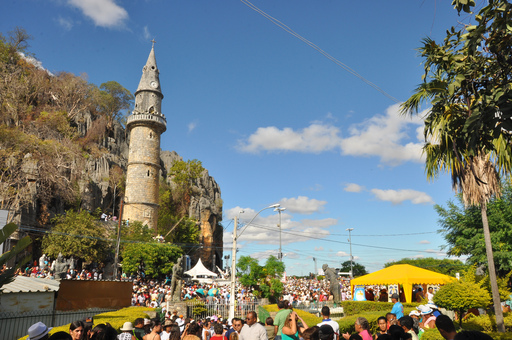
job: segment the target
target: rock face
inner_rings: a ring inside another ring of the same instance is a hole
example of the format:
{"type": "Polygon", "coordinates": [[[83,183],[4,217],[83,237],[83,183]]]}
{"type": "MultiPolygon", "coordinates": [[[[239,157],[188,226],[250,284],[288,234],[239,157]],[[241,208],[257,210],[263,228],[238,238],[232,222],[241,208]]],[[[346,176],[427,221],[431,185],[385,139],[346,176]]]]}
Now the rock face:
{"type": "MultiPolygon", "coordinates": [[[[110,180],[112,168],[118,166],[126,174],[129,145],[125,131],[122,125],[116,123],[110,136],[103,139],[101,146],[101,152],[95,157],[90,157],[86,160],[78,183],[80,194],[79,206],[92,212],[99,208],[107,214],[119,216],[120,196],[118,191],[114,194],[114,188],[110,180]]],[[[203,245],[200,254],[192,254],[193,265],[199,256],[208,269],[215,269],[215,265],[221,265],[222,257],[222,235],[223,229],[219,223],[222,219],[222,201],[219,186],[205,169],[201,176],[193,185],[194,189],[189,208],[189,216],[197,220],[201,231],[200,241],[203,245]]],[[[26,194],[34,198],[30,204],[14,212],[14,222],[29,228],[45,228],[41,223],[41,214],[49,215],[47,220],[58,214],[62,214],[71,207],[58,198],[53,200],[44,212],[35,197],[38,189],[36,184],[39,171],[30,154],[26,154],[24,160],[23,168],[26,173],[30,173],[30,179],[25,190],[26,194]]],[[[167,180],[167,172],[174,162],[182,159],[175,151],[162,151],[160,154],[161,176],[167,180]]],[[[78,120],[77,128],[84,136],[92,125],[91,115],[86,114],[78,120]]]]}
{"type": "MultiPolygon", "coordinates": [[[[214,178],[210,176],[207,170],[204,170],[201,177],[193,184],[193,195],[190,202],[189,209],[189,216],[198,221],[201,233],[200,236],[200,242],[203,246],[201,250],[198,254],[192,254],[192,263],[195,263],[200,256],[205,267],[216,272],[215,266],[221,266],[222,262],[223,244],[222,237],[223,229],[220,223],[222,219],[222,202],[220,189],[214,178]]],[[[170,169],[173,163],[183,159],[175,152],[161,151],[162,169],[162,176],[167,179],[167,170],[170,169]]]]}

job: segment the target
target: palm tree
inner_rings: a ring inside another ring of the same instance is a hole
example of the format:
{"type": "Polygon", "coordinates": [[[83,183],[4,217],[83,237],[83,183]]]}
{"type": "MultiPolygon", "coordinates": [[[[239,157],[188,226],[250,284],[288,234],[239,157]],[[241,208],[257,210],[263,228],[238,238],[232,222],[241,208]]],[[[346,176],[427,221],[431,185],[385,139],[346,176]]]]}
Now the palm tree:
{"type": "MultiPolygon", "coordinates": [[[[418,86],[413,95],[401,105],[401,113],[405,115],[423,114],[425,123],[424,134],[426,143],[423,149],[426,159],[425,171],[429,180],[433,180],[442,172],[450,173],[452,180],[452,186],[455,191],[462,193],[465,206],[480,206],[492,294],[498,331],[505,332],[496,274],[491,239],[487,216],[487,204],[490,199],[501,195],[500,174],[506,176],[511,172],[511,159],[510,134],[505,130],[500,128],[499,115],[494,111],[496,117],[482,117],[482,112],[475,109],[484,104],[478,94],[467,88],[475,83],[465,79],[454,88],[453,84],[458,74],[451,63],[439,63],[439,54],[447,55],[446,46],[439,46],[429,39],[424,39],[424,46],[419,50],[426,59],[425,68],[427,76],[425,82],[418,86]],[[432,107],[420,113],[422,103],[430,103],[432,107]],[[471,129],[473,123],[480,118],[478,129],[471,129]]],[[[467,69],[476,65],[470,62],[463,66],[467,69]]],[[[448,58],[457,58],[453,54],[448,58]]]]}

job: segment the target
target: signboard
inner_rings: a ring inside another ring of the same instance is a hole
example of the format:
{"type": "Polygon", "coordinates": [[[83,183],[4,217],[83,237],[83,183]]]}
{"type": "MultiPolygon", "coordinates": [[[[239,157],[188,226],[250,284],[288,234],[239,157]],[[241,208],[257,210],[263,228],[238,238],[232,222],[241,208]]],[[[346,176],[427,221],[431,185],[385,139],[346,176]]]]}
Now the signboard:
{"type": "Polygon", "coordinates": [[[356,301],[366,301],[365,290],[365,286],[363,285],[357,285],[355,286],[354,287],[354,296],[353,300],[356,301]]]}

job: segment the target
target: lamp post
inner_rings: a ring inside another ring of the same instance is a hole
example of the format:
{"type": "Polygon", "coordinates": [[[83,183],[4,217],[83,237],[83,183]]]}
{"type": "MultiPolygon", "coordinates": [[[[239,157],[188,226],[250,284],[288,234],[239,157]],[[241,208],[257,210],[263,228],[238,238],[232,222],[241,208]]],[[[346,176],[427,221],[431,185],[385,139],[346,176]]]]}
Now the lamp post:
{"type": "Polygon", "coordinates": [[[280,206],[280,204],[275,204],[264,208],[257,212],[255,216],[249,221],[239,235],[237,235],[238,223],[238,218],[239,217],[235,216],[234,221],[233,243],[232,256],[232,267],[231,278],[230,297],[229,320],[232,320],[234,318],[235,308],[235,293],[236,271],[236,253],[237,241],[238,239],[250,224],[263,210],[276,208],[280,206]]]}
{"type": "Polygon", "coordinates": [[[351,231],[355,230],[353,229],[355,228],[349,228],[345,229],[349,232],[349,236],[350,252],[350,269],[351,267],[350,274],[351,278],[353,278],[353,259],[352,255],[351,238],[351,231]]]}
{"type": "Polygon", "coordinates": [[[282,253],[282,249],[281,224],[281,212],[287,209],[283,207],[283,208],[278,207],[273,210],[276,211],[279,213],[279,222],[278,226],[279,230],[279,249],[278,258],[282,263],[283,259],[282,253]]]}

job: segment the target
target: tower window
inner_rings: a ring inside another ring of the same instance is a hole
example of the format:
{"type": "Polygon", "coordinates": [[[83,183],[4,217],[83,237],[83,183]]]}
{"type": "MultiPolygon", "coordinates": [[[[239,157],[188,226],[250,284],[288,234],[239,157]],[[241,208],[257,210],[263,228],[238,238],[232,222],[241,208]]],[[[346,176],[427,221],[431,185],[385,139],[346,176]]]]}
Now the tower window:
{"type": "Polygon", "coordinates": [[[155,109],[154,110],[154,106],[151,106],[148,111],[150,112],[148,113],[152,113],[150,114],[154,113],[155,109]]]}
{"type": "Polygon", "coordinates": [[[149,134],[149,138],[152,139],[153,139],[154,135],[153,137],[153,132],[150,132],[149,134]]]}
{"type": "Polygon", "coordinates": [[[147,174],[148,178],[150,175],[150,171],[148,169],[147,174]]]}

